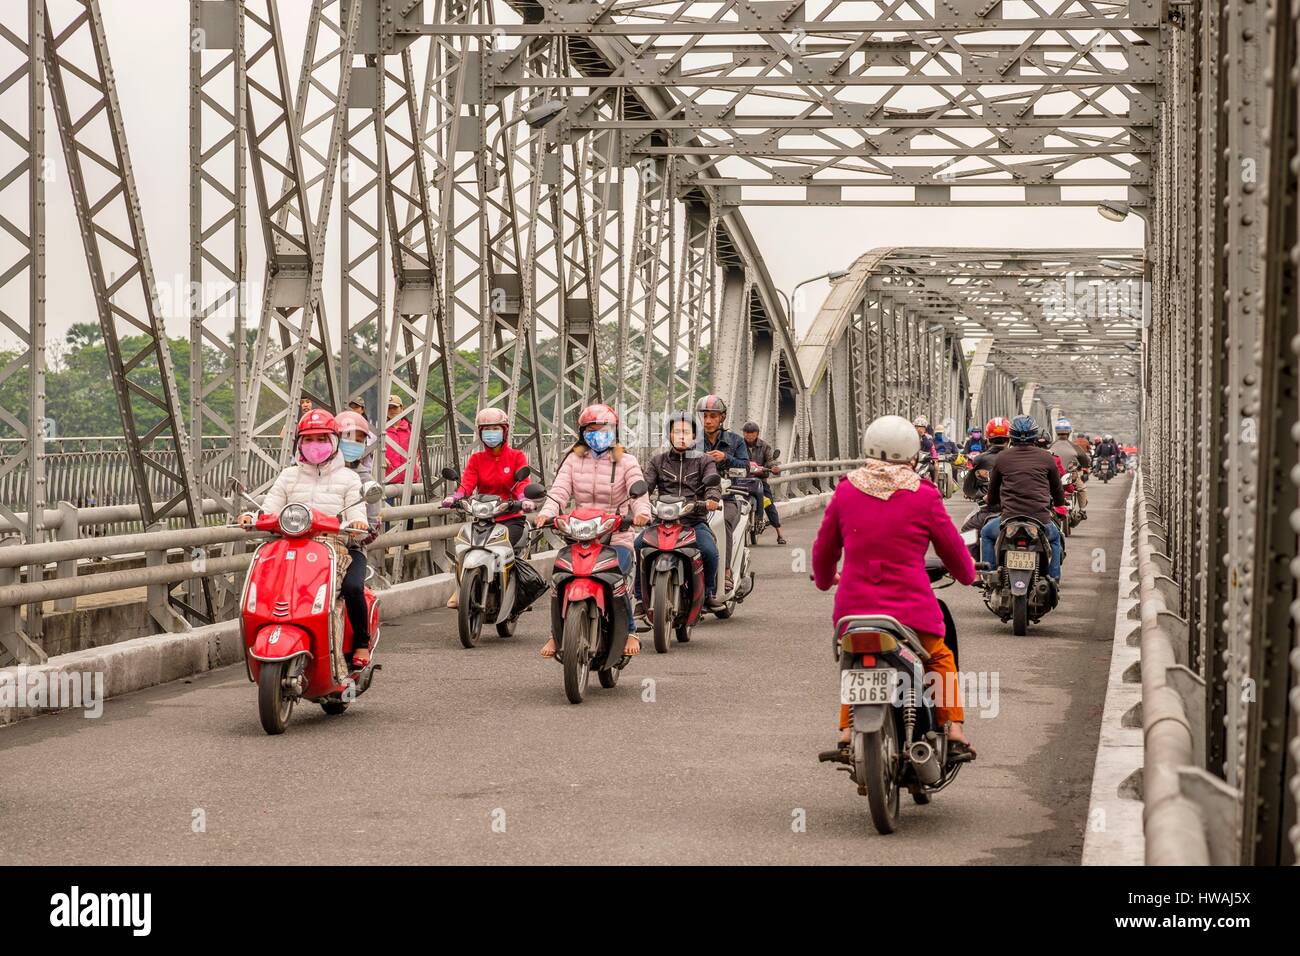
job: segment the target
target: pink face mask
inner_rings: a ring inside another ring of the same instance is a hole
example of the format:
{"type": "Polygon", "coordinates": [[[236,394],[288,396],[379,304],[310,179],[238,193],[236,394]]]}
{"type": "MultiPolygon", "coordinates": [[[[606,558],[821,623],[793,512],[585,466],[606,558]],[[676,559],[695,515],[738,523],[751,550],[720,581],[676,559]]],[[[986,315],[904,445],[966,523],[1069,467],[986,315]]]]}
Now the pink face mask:
{"type": "Polygon", "coordinates": [[[332,442],[304,442],[299,445],[299,456],[303,461],[315,465],[319,465],[331,457],[334,451],[332,442]]]}

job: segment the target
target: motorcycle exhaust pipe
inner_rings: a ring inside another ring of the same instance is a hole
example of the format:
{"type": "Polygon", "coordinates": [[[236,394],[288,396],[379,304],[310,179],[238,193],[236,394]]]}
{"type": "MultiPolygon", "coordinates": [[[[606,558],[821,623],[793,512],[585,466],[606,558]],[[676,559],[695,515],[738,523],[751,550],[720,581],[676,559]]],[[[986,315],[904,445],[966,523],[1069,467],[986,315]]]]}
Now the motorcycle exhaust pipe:
{"type": "Polygon", "coordinates": [[[937,753],[930,743],[923,740],[914,742],[908,749],[908,758],[912,763],[918,778],[922,784],[929,786],[938,784],[942,775],[937,753]]]}

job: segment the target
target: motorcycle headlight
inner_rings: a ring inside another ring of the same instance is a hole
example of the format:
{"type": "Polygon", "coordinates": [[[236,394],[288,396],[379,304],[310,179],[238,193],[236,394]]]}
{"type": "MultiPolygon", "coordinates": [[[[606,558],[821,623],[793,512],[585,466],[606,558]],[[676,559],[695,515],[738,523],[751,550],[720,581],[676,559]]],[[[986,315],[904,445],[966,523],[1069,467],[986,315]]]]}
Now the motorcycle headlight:
{"type": "Polygon", "coordinates": [[[727,476],[732,479],[739,478],[743,478],[747,477],[747,471],[743,468],[732,468],[727,470],[727,476]]]}
{"type": "Polygon", "coordinates": [[[679,502],[674,502],[670,503],[661,503],[656,506],[656,516],[664,520],[675,520],[679,518],[683,511],[683,505],[679,502]]]}
{"type": "Polygon", "coordinates": [[[496,503],[489,501],[476,501],[471,504],[471,512],[472,516],[479,519],[493,517],[496,511],[496,503]]]}
{"type": "Polygon", "coordinates": [[[301,504],[296,503],[285,506],[280,512],[278,518],[279,527],[283,534],[290,536],[301,535],[309,529],[312,523],[312,515],[310,509],[301,504]]]}
{"type": "Polygon", "coordinates": [[[570,519],[567,524],[567,533],[578,541],[588,541],[597,537],[601,530],[602,526],[600,519],[593,518],[582,520],[570,519]]]}

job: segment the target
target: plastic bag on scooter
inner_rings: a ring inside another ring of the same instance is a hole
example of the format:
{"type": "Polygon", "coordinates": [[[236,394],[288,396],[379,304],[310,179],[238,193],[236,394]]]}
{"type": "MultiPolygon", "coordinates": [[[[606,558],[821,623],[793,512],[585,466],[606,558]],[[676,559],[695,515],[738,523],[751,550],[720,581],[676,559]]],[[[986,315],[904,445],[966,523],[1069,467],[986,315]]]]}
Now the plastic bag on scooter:
{"type": "Polygon", "coordinates": [[[516,598],[515,613],[521,612],[532,604],[549,590],[549,582],[528,561],[520,560],[515,563],[514,570],[516,577],[516,598]]]}

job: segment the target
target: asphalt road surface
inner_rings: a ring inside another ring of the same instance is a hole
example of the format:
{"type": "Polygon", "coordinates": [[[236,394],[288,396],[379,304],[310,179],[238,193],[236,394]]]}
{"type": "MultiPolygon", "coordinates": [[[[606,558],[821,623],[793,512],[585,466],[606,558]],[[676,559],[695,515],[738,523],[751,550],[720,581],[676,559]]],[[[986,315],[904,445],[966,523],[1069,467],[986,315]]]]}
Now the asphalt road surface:
{"type": "MultiPolygon", "coordinates": [[[[839,675],[830,651],[831,597],[812,588],[803,563],[820,515],[792,520],[783,548],[769,531],[757,550],[758,587],[730,621],[707,620],[689,643],[657,656],[649,639],[614,690],[601,690],[593,676],[587,702],[575,707],[564,699],[560,665],[538,657],[547,621],[540,609],[525,615],[511,640],[487,635],[475,650],[460,648],[452,610],[439,610],[385,624],[380,652],[384,668],[367,694],[342,717],[327,717],[316,705],[300,705],[285,736],[267,737],[257,723],[255,690],[237,666],[108,701],[99,720],[68,712],[0,728],[0,864],[471,863],[983,864],[1079,862],[1113,629],[1127,477],[1105,486],[1091,482],[1090,517],[1068,541],[1062,604],[1021,639],[990,615],[974,589],[951,587],[943,592],[959,622],[962,670],[997,673],[996,715],[969,709],[967,726],[980,758],[926,808],[904,799],[899,832],[880,837],[847,775],[815,760],[834,741],[839,675]]],[[[970,504],[953,500],[949,511],[963,517],[970,504]]]]}

